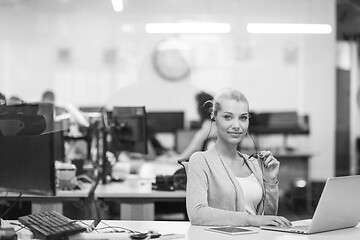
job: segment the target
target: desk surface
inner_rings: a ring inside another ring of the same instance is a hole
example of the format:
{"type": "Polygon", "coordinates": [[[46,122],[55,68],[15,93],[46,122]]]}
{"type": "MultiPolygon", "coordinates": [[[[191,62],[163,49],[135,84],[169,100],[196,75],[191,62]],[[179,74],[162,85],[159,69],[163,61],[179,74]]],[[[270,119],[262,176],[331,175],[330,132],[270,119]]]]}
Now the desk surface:
{"type": "MultiPolygon", "coordinates": [[[[305,235],[279,232],[255,229],[258,230],[258,233],[233,236],[230,236],[205,230],[206,227],[200,226],[192,226],[189,222],[169,221],[124,221],[104,220],[96,227],[99,229],[108,226],[121,227],[137,231],[155,230],[161,233],[172,233],[176,235],[158,238],[160,239],[180,239],[197,240],[201,239],[212,240],[224,239],[269,240],[281,240],[285,239],[300,240],[336,240],[340,239],[353,240],[360,238],[360,223],[357,227],[309,235],[305,235]]],[[[82,233],[68,238],[73,240],[82,239],[102,239],[105,235],[107,239],[129,239],[127,233],[82,233]]],[[[19,236],[19,239],[29,237],[29,231],[23,229],[18,232],[19,236]]],[[[15,231],[19,229],[19,226],[9,225],[9,221],[5,221],[5,226],[15,227],[15,231]]]]}
{"type": "Polygon", "coordinates": [[[133,186],[131,182],[127,181],[121,182],[113,182],[106,184],[99,184],[95,191],[95,198],[108,198],[135,199],[146,199],[144,200],[156,199],[160,200],[163,199],[167,200],[176,199],[185,199],[186,194],[184,190],[172,191],[163,191],[151,190],[151,181],[142,184],[140,179],[140,183],[134,183],[139,185],[133,186]]]}
{"type": "MultiPolygon", "coordinates": [[[[85,198],[89,196],[90,191],[93,186],[92,184],[84,183],[85,184],[81,184],[81,189],[77,190],[63,190],[57,189],[56,192],[56,196],[44,196],[40,195],[24,194],[21,197],[22,200],[31,199],[40,199],[55,198],[64,200],[68,199],[81,198],[85,198]]],[[[4,192],[0,192],[0,198],[12,199],[16,199],[19,195],[19,193],[9,192],[8,193],[4,192]]]]}
{"type": "Polygon", "coordinates": [[[125,181],[121,182],[112,182],[105,184],[99,184],[95,191],[95,198],[108,198],[119,199],[146,200],[144,201],[153,200],[176,200],[183,199],[185,202],[185,191],[158,191],[152,190],[152,184],[155,180],[156,175],[172,175],[177,170],[182,167],[176,163],[171,163],[157,162],[152,162],[142,163],[138,175],[129,175],[125,181]]]}

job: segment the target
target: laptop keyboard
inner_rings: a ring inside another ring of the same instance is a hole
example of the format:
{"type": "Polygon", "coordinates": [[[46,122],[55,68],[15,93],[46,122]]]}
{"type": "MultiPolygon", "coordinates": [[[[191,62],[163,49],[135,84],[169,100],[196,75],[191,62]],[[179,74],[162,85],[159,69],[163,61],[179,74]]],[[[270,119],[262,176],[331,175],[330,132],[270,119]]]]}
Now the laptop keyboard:
{"type": "Polygon", "coordinates": [[[296,226],[290,226],[290,228],[298,230],[308,230],[309,229],[309,225],[298,225],[296,226]]]}

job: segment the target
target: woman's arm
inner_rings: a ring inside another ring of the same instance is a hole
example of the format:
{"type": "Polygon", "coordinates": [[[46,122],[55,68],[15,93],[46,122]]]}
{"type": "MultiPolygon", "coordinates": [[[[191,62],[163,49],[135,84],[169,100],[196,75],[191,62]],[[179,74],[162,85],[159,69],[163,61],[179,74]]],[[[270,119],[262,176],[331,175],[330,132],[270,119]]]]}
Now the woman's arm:
{"type": "Polygon", "coordinates": [[[278,201],[279,197],[278,192],[278,182],[277,177],[279,172],[280,164],[279,162],[273,155],[270,151],[260,151],[260,164],[262,164],[262,174],[264,185],[266,196],[265,194],[264,214],[271,215],[276,215],[278,208],[278,201]]]}
{"type": "Polygon", "coordinates": [[[279,196],[278,195],[278,183],[268,183],[264,181],[264,185],[266,193],[265,197],[264,208],[264,214],[267,215],[277,215],[278,207],[279,196]]]}

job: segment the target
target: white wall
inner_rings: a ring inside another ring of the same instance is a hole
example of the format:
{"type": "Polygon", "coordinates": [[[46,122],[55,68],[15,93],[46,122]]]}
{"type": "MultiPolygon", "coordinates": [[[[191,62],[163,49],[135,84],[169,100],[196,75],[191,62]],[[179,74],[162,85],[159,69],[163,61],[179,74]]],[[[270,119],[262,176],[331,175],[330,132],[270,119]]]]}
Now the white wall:
{"type": "Polygon", "coordinates": [[[314,155],[312,159],[310,176],[314,179],[323,179],[334,174],[335,91],[335,0],[248,0],[134,0],[128,1],[123,13],[112,12],[110,1],[80,0],[57,1],[53,0],[32,0],[0,5],[0,91],[8,95],[16,94],[28,101],[37,101],[44,90],[49,88],[55,90],[60,104],[71,102],[76,105],[126,105],[145,104],[148,110],[184,110],[188,120],[196,118],[193,95],[199,87],[213,93],[222,86],[231,86],[241,89],[248,97],[253,111],[270,111],[293,110],[310,115],[311,129],[309,144],[314,155]],[[144,26],[147,22],[184,21],[187,20],[202,20],[228,22],[232,24],[232,33],[222,35],[179,35],[191,48],[191,62],[193,67],[191,76],[183,81],[172,83],[164,80],[156,74],[151,64],[152,53],[157,43],[170,36],[158,34],[150,35],[145,33],[144,26]],[[250,34],[245,31],[247,22],[329,23],[334,27],[333,33],[328,35],[280,35],[250,34]]]}

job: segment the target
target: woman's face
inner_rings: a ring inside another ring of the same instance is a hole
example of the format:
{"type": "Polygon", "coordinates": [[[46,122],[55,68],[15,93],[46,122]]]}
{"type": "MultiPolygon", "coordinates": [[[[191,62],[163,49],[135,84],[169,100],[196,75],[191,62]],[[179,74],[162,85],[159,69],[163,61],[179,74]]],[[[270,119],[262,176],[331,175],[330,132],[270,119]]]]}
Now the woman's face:
{"type": "Polygon", "coordinates": [[[247,102],[227,99],[221,99],[220,102],[220,109],[217,113],[216,118],[215,116],[217,126],[218,138],[226,143],[235,145],[239,143],[246,135],[248,130],[249,124],[249,111],[247,102]]]}

